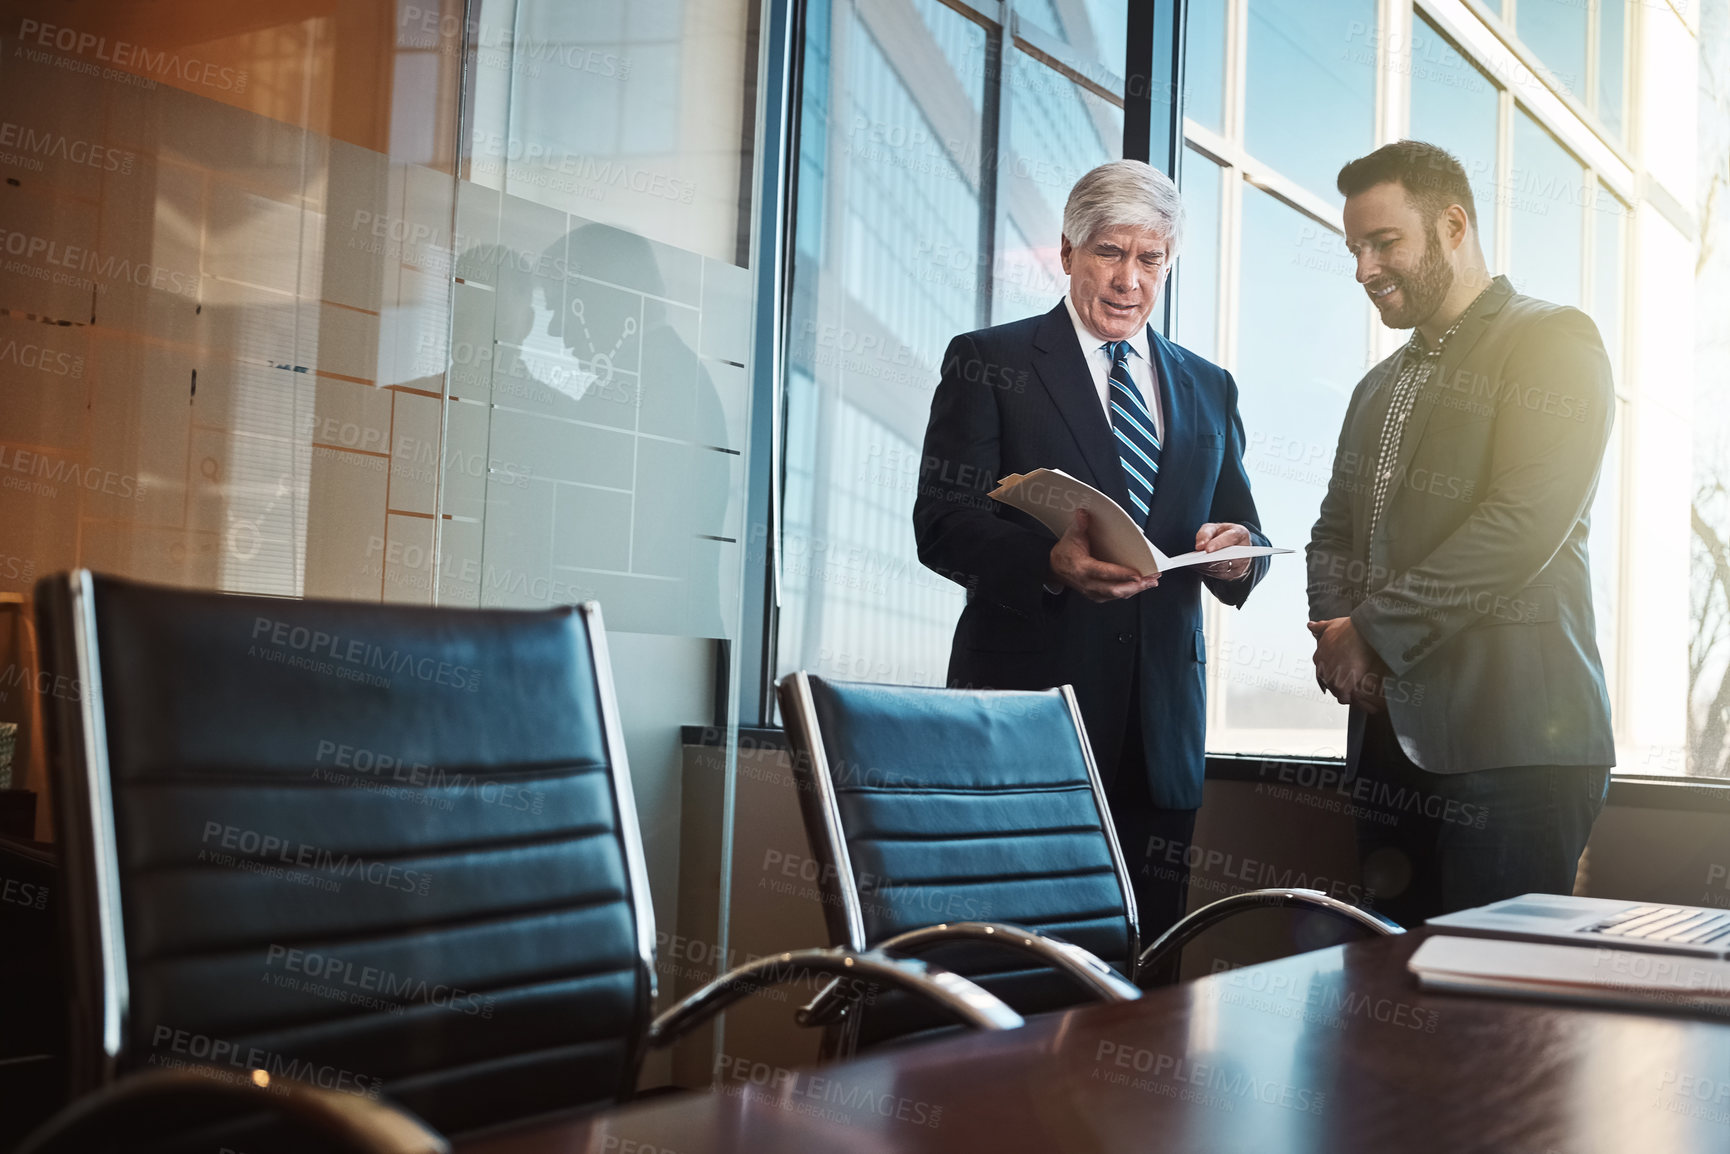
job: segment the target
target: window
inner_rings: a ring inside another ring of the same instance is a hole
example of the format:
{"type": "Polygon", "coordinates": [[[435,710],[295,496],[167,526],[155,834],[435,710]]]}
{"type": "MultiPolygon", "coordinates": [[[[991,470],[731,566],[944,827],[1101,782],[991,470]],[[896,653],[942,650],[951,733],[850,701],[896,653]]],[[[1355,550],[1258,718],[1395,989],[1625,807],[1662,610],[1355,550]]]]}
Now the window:
{"type": "Polygon", "coordinates": [[[813,3],[807,33],[786,392],[785,461],[778,666],[855,679],[943,685],[953,628],[965,597],[959,587],[919,564],[910,523],[923,437],[942,354],[954,334],[1050,310],[1067,288],[1059,257],[1063,205],[1075,180],[1097,164],[1122,156],[1122,96],[1109,97],[1125,66],[1126,0],[1016,6],[1022,37],[932,0],[859,0],[849,4],[813,3]]]}
{"type": "Polygon", "coordinates": [[[1214,132],[1225,132],[1224,119],[1227,0],[1191,0],[1186,9],[1186,73],[1184,113],[1189,119],[1214,132]]]}
{"type": "Polygon", "coordinates": [[[1221,202],[1224,186],[1220,166],[1191,149],[1182,168],[1180,190],[1186,213],[1186,231],[1173,273],[1177,296],[1176,341],[1181,345],[1217,361],[1220,240],[1222,235],[1221,202]]]}
{"type": "MultiPolygon", "coordinates": [[[[899,19],[900,4],[814,5],[806,43],[797,235],[788,346],[779,666],[856,679],[942,685],[961,589],[919,564],[910,530],[920,447],[940,357],[951,336],[980,326],[989,262],[982,247],[981,167],[994,150],[982,137],[986,101],[997,93],[987,74],[986,29],[934,0],[914,0],[918,20],[899,19]]],[[[1077,132],[1091,124],[1089,107],[1067,82],[1028,60],[1011,63],[1011,90],[1029,118],[1016,145],[1041,148],[1034,166],[1006,158],[999,175],[1019,171],[1028,213],[1049,221],[1047,184],[1063,179],[1077,132]]],[[[1009,285],[1045,300],[1042,254],[1023,246],[1009,285]]]]}
{"type": "Polygon", "coordinates": [[[1534,53],[1555,85],[1577,95],[1586,91],[1585,84],[1589,19],[1589,4],[1580,0],[1518,0],[1514,8],[1516,31],[1519,37],[1534,53]]]}
{"type": "Polygon", "coordinates": [[[1075,59],[1097,63],[1096,76],[1101,79],[1106,72],[1122,76],[1125,70],[1128,0],[1018,0],[1015,6],[1016,16],[1027,26],[1050,35],[1074,51],[1075,59]]]}
{"type": "Polygon", "coordinates": [[[1624,135],[1624,103],[1625,55],[1627,46],[1626,27],[1626,0],[1599,0],[1597,7],[1599,22],[1596,99],[1595,109],[1601,122],[1618,139],[1624,135]]]}
{"type": "Polygon", "coordinates": [[[1001,210],[1010,224],[1009,243],[1000,247],[992,323],[1000,323],[1049,310],[1066,293],[1067,281],[1059,260],[1063,208],[1072,184],[1091,168],[1122,156],[1123,117],[1121,108],[1018,51],[1011,56],[1008,161],[999,171],[1001,210]]]}
{"type": "Polygon", "coordinates": [[[1473,190],[1481,247],[1492,270],[1497,267],[1497,153],[1500,92],[1487,76],[1459,52],[1426,18],[1414,17],[1410,86],[1411,119],[1408,137],[1444,147],[1461,161],[1473,190]]]}
{"type": "MultiPolygon", "coordinates": [[[[1263,191],[1243,189],[1238,341],[1235,368],[1247,441],[1245,460],[1265,533],[1274,544],[1302,550],[1329,482],[1340,420],[1353,387],[1369,366],[1369,305],[1336,232],[1263,191]]],[[[1309,633],[1305,572],[1300,555],[1275,558],[1268,574],[1242,610],[1226,610],[1211,602],[1210,749],[1238,752],[1277,751],[1312,756],[1343,756],[1345,712],[1316,686],[1309,633]]]]}
{"type": "MultiPolygon", "coordinates": [[[[1730,558],[1730,357],[1721,322],[1730,312],[1730,199],[1709,176],[1730,164],[1730,24],[1717,9],[1611,0],[1522,0],[1481,4],[1309,4],[1288,0],[1197,0],[1189,6],[1189,118],[1192,136],[1184,182],[1193,227],[1178,269],[1178,337],[1208,344],[1240,383],[1256,496],[1275,542],[1300,547],[1308,538],[1348,391],[1365,369],[1404,339],[1371,320],[1342,253],[1332,182],[1341,163],[1402,136],[1436,142],[1459,156],[1473,185],[1485,257],[1522,292],[1586,309],[1598,324],[1613,368],[1619,408],[1591,513],[1589,547],[1599,648],[1605,662],[1622,773],[1730,775],[1730,558]],[[1196,250],[1212,219],[1213,176],[1221,179],[1217,285],[1196,250]],[[1378,13],[1392,14],[1409,39],[1378,27],[1378,13]],[[1692,572],[1691,603],[1684,609],[1682,573],[1692,572]],[[1301,465],[1308,456],[1319,462],[1311,483],[1301,465]],[[1241,130],[1224,112],[1242,109],[1241,130]],[[1224,62],[1246,60],[1241,77],[1224,62]]],[[[1335,747],[1343,715],[1309,684],[1309,641],[1294,629],[1301,567],[1279,558],[1244,612],[1213,609],[1209,748],[1306,755],[1335,747]]]]}
{"type": "Polygon", "coordinates": [[[1311,0],[1249,0],[1245,143],[1250,154],[1329,202],[1339,202],[1334,183],[1339,166],[1374,149],[1377,22],[1375,0],[1340,0],[1320,7],[1311,0]]]}
{"type": "Polygon", "coordinates": [[[1516,287],[1525,294],[1561,304],[1582,304],[1584,167],[1523,108],[1516,111],[1513,136],[1513,165],[1510,182],[1511,222],[1509,274],[1516,287]]]}

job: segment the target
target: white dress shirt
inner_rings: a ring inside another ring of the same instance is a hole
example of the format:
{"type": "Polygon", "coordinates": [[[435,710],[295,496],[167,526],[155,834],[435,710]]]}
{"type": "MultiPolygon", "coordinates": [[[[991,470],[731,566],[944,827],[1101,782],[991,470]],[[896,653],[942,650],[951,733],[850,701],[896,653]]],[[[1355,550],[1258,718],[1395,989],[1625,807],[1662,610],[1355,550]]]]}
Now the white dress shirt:
{"type": "MultiPolygon", "coordinates": [[[[1132,350],[1128,363],[1129,374],[1154,420],[1154,433],[1163,446],[1165,435],[1156,368],[1151,361],[1147,328],[1144,324],[1128,339],[1132,350]]],[[[1093,380],[1096,392],[1108,423],[1111,419],[1109,378],[1113,359],[1104,349],[1105,341],[1091,333],[1082,322],[1071,299],[1066,294],[1064,301],[1093,380]]]]}
{"type": "MultiPolygon", "coordinates": [[[[1131,348],[1128,370],[1155,423],[1155,436],[1164,444],[1163,414],[1157,383],[1157,372],[1150,357],[1148,332],[1145,323],[1129,340],[1131,348]]],[[[1111,421],[1110,396],[1110,374],[1113,360],[1104,347],[1105,341],[1091,333],[1082,322],[1070,298],[1066,294],[1064,303],[1072,322],[1106,420],[1111,421]]],[[[1047,583],[1043,586],[1047,592],[1055,595],[1063,592],[1064,585],[1047,583]]]]}

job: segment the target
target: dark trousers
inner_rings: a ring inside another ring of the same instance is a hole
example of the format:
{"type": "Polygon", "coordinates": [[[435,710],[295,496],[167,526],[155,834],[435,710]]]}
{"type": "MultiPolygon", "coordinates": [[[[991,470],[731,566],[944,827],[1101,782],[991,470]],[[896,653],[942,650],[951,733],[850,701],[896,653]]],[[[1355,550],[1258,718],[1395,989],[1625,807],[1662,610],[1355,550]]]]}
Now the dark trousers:
{"type": "Polygon", "coordinates": [[[1367,717],[1357,779],[1351,786],[1363,883],[1378,911],[1407,927],[1416,926],[1427,918],[1532,892],[1571,894],[1580,855],[1604,802],[1610,771],[1608,767],[1552,766],[1511,767],[1456,774],[1431,773],[1415,766],[1400,747],[1385,713],[1367,717]]]}
{"type": "Polygon", "coordinates": [[[1129,725],[1116,767],[1100,767],[1106,780],[1108,802],[1137,903],[1141,943],[1144,947],[1186,913],[1190,851],[1197,811],[1190,809],[1171,809],[1155,806],[1149,793],[1143,735],[1139,717],[1137,687],[1132,685],[1129,725]]]}

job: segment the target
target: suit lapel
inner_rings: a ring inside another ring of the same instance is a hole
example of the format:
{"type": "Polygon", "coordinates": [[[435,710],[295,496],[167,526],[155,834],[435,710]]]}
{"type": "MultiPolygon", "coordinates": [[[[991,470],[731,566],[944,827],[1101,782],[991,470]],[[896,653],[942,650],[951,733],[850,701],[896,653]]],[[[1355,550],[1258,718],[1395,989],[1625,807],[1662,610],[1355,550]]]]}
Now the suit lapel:
{"type": "Polygon", "coordinates": [[[1138,382],[1144,390],[1151,383],[1157,388],[1163,417],[1164,434],[1161,439],[1160,468],[1146,527],[1146,536],[1156,542],[1181,529],[1186,542],[1184,552],[1193,547],[1192,536],[1199,526],[1175,527],[1169,524],[1184,499],[1178,490],[1184,478],[1189,476],[1194,447],[1194,423],[1197,417],[1193,383],[1183,362],[1183,354],[1149,326],[1149,348],[1157,378],[1156,382],[1138,382]]]}
{"type": "Polygon", "coordinates": [[[1034,335],[1033,367],[1074,438],[1090,476],[1082,478],[1126,508],[1130,503],[1114,436],[1101,404],[1066,306],[1061,302],[1045,316],[1034,335]]]}
{"type": "MultiPolygon", "coordinates": [[[[1403,428],[1395,462],[1394,485],[1387,500],[1391,506],[1403,483],[1430,416],[1447,391],[1444,382],[1460,368],[1494,317],[1512,294],[1512,287],[1505,277],[1497,277],[1488,290],[1483,302],[1449,339],[1431,372],[1403,428]]],[[[1384,522],[1388,513],[1384,509],[1384,522]]]]}

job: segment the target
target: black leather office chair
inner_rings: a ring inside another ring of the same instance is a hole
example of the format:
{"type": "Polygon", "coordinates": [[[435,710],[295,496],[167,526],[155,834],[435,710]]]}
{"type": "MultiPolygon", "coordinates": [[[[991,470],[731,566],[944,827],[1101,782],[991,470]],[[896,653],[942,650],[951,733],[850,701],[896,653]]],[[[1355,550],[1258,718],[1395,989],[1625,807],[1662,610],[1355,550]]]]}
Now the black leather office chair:
{"type": "Polygon", "coordinates": [[[403,1151],[446,1149],[442,1137],[545,1112],[612,1103],[631,1097],[643,1055],[754,988],[815,973],[861,977],[925,995],[971,1026],[1017,1026],[1017,1016],[956,976],[857,951],[801,951],[735,969],[652,1024],[654,927],[641,845],[598,606],[530,612],[456,610],[188,593],[77,573],[37,586],[46,663],[72,687],[50,721],[74,1026],[69,1059],[76,1101],[32,1139],[31,1150],[99,1150],[170,1117],[188,1148],[311,1149],[307,1139],[261,1123],[259,1110],[287,1116],[320,1135],[318,1148],[403,1151]],[[188,1103],[210,1127],[187,1138],[188,1103]]]}
{"type": "MultiPolygon", "coordinates": [[[[837,682],[800,672],[784,677],[778,688],[806,830],[822,869],[825,913],[832,943],[900,955],[930,953],[1024,1014],[1071,1006],[1083,997],[1121,1001],[1175,975],[1175,960],[1186,941],[1245,909],[1292,905],[1321,912],[1363,935],[1402,932],[1393,922],[1311,890],[1259,890],[1228,898],[1190,914],[1140,953],[1135,899],[1074,694],[1068,686],[1045,691],[973,691],[837,682]]],[[[938,1024],[926,1008],[890,995],[863,1011],[827,991],[804,1010],[803,1021],[828,1027],[830,1050],[878,1043],[938,1024]]]]}

